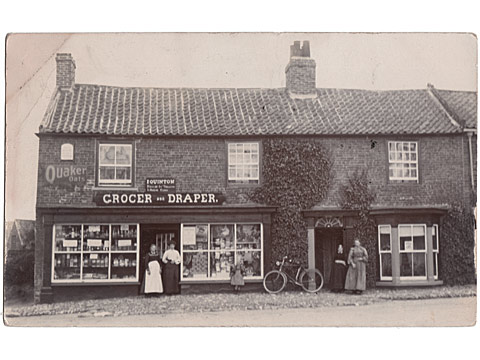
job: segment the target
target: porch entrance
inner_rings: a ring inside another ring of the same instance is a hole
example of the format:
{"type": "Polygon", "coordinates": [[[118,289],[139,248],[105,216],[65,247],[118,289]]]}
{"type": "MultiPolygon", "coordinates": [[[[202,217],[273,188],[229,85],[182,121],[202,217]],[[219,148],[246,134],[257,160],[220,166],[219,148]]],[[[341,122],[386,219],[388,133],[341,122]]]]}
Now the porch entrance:
{"type": "Polygon", "coordinates": [[[343,228],[317,228],[315,231],[315,266],[324,276],[324,288],[330,288],[330,281],[334,258],[336,252],[339,244],[344,245],[343,238],[343,228]]]}
{"type": "Polygon", "coordinates": [[[160,255],[162,257],[164,253],[168,248],[168,244],[172,241],[176,242],[175,249],[180,251],[179,245],[180,224],[141,224],[141,235],[140,239],[141,243],[140,248],[140,281],[143,281],[146,267],[145,258],[149,251],[152,244],[155,244],[160,255]]]}

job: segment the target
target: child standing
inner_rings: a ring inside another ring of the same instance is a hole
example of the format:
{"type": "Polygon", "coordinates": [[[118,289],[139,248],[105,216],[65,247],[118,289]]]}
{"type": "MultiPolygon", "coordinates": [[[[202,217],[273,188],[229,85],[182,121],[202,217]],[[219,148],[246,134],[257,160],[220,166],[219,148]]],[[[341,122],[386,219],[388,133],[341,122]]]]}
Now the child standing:
{"type": "Polygon", "coordinates": [[[243,278],[245,271],[244,266],[239,263],[234,266],[233,268],[232,266],[230,274],[231,278],[231,285],[234,286],[234,291],[237,292],[240,290],[240,287],[245,285],[244,278],[243,278]]]}

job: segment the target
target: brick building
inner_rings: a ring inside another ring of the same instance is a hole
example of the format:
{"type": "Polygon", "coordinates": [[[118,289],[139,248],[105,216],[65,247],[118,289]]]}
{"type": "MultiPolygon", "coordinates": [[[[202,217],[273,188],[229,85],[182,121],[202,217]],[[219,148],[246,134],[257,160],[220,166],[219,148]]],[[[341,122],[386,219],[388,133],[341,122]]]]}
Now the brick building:
{"type": "Polygon", "coordinates": [[[262,183],[262,144],[266,139],[297,138],[318,142],[328,150],[332,161],[332,181],[326,198],[312,208],[303,210],[308,229],[308,251],[304,254],[305,262],[323,271],[327,287],[334,249],[339,242],[350,247],[356,212],[343,209],[340,203],[340,188],[357,169],[368,169],[369,186],[377,193],[371,211],[378,228],[374,276],[378,286],[441,285],[443,276],[439,272],[439,254],[442,250],[442,218],[454,202],[469,208],[474,206],[476,183],[476,93],[438,90],[431,86],[422,90],[375,91],[317,88],[315,81],[316,66],[307,42],[291,45],[291,59],[286,68],[286,89],[217,89],[131,88],[75,83],[75,63],[70,54],[57,54],[57,89],[47,109],[38,134],[40,139],[36,223],[35,300],[44,302],[75,296],[109,296],[138,293],[143,271],[142,259],[150,244],[155,243],[163,250],[167,241],[176,240],[181,256],[181,292],[220,288],[229,284],[229,269],[235,262],[244,261],[247,286],[258,287],[272,262],[271,226],[276,207],[253,202],[248,194],[262,183]]]}

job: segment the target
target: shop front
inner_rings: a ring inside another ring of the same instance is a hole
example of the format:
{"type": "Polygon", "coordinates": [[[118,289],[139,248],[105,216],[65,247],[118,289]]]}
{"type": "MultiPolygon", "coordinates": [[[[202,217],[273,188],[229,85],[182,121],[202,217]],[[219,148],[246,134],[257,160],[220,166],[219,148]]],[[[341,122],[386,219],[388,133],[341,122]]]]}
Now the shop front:
{"type": "Polygon", "coordinates": [[[146,207],[73,208],[39,208],[38,220],[42,221],[43,253],[43,263],[35,271],[42,271],[40,302],[47,302],[75,298],[138,295],[143,277],[145,265],[143,260],[151,244],[156,244],[162,255],[170,242],[175,242],[182,259],[180,266],[180,287],[182,292],[201,291],[229,286],[231,266],[240,262],[245,265],[246,273],[245,279],[247,284],[260,284],[266,271],[270,252],[270,225],[273,208],[261,207],[231,207],[227,206],[187,207],[146,207]]]}

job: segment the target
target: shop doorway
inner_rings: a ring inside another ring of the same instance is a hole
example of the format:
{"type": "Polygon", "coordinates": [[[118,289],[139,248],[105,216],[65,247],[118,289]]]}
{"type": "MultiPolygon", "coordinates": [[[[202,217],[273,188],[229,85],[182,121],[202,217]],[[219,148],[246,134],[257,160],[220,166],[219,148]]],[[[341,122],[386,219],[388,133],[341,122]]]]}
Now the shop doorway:
{"type": "Polygon", "coordinates": [[[180,251],[179,242],[180,224],[142,224],[140,229],[141,233],[140,242],[140,254],[141,260],[140,277],[142,282],[145,274],[145,258],[150,249],[151,244],[155,244],[160,255],[163,256],[163,253],[167,250],[169,242],[174,240],[176,244],[175,246],[176,250],[180,251]]]}
{"type": "Polygon", "coordinates": [[[316,229],[315,234],[315,267],[323,273],[325,283],[323,287],[330,288],[330,281],[331,275],[335,254],[339,244],[343,245],[343,228],[322,228],[320,229],[316,229]]]}

